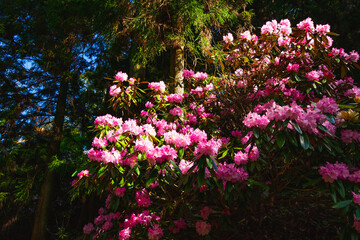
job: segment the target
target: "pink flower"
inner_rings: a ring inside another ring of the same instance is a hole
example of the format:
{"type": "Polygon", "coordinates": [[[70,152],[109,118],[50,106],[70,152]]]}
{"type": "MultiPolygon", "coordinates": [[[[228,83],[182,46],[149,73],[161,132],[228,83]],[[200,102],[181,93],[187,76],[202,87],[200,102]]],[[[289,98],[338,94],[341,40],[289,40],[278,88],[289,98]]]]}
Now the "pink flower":
{"type": "Polygon", "coordinates": [[[235,71],[235,76],[239,76],[238,77],[242,76],[244,72],[243,69],[240,68],[235,71]]]}
{"type": "Polygon", "coordinates": [[[107,140],[103,138],[100,139],[96,137],[93,139],[92,146],[98,148],[102,148],[107,146],[107,140]]]}
{"type": "Polygon", "coordinates": [[[330,25],[328,24],[324,24],[326,25],[316,25],[316,30],[319,34],[320,36],[324,35],[329,32],[330,32],[330,25]]]}
{"type": "Polygon", "coordinates": [[[133,85],[136,81],[136,79],[134,78],[130,78],[128,82],[129,82],[130,85],[133,85]]]}
{"type": "Polygon", "coordinates": [[[177,234],[181,229],[185,229],[186,227],[186,222],[182,219],[178,219],[180,220],[175,220],[174,222],[174,226],[170,225],[169,228],[174,234],[177,234]]]}
{"type": "Polygon", "coordinates": [[[119,240],[128,240],[131,236],[131,228],[129,227],[126,228],[120,231],[118,237],[119,235],[119,240]]]}
{"type": "Polygon", "coordinates": [[[305,76],[308,80],[313,81],[319,81],[321,77],[322,79],[323,75],[323,72],[321,70],[317,71],[313,70],[315,71],[312,71],[308,73],[305,74],[305,76]]]}
{"type": "Polygon", "coordinates": [[[254,126],[256,126],[262,129],[265,129],[267,125],[268,125],[270,121],[267,116],[262,116],[256,113],[249,112],[248,114],[243,121],[244,125],[250,128],[254,126]]]}
{"type": "Polygon", "coordinates": [[[102,229],[102,230],[106,231],[110,230],[113,226],[113,223],[111,221],[107,221],[103,224],[102,229]]]}
{"type": "Polygon", "coordinates": [[[246,153],[244,153],[240,151],[234,156],[234,160],[237,165],[244,164],[246,164],[248,161],[248,154],[246,153]]]}
{"type": "Polygon", "coordinates": [[[167,101],[170,102],[181,103],[183,100],[183,95],[181,94],[171,94],[167,96],[167,101]]]}
{"type": "Polygon", "coordinates": [[[84,177],[88,177],[89,175],[89,170],[85,169],[86,170],[83,170],[77,174],[77,176],[80,180],[81,179],[84,177]]]}
{"type": "Polygon", "coordinates": [[[189,77],[193,77],[194,73],[193,70],[184,70],[182,74],[182,76],[186,79],[191,78],[189,77]]]}
{"type": "Polygon", "coordinates": [[[221,163],[218,164],[218,168],[217,177],[222,180],[232,182],[242,182],[247,180],[248,178],[248,173],[243,170],[245,169],[241,168],[236,168],[235,164],[227,164],[225,161],[223,164],[221,163]]]}
{"type": "Polygon", "coordinates": [[[333,114],[339,111],[339,108],[336,102],[333,98],[329,98],[324,96],[323,99],[319,100],[316,104],[316,108],[317,108],[323,112],[324,113],[328,113],[333,114]]]}
{"type": "Polygon", "coordinates": [[[95,225],[99,225],[103,223],[105,221],[105,217],[102,215],[100,215],[94,219],[94,221],[95,225]]]}
{"type": "Polygon", "coordinates": [[[357,53],[354,49],[347,57],[346,59],[349,61],[353,62],[357,62],[359,60],[359,56],[358,51],[357,53]]]}
{"type": "Polygon", "coordinates": [[[148,84],[148,87],[152,89],[156,92],[162,93],[165,92],[166,87],[164,82],[162,81],[158,82],[152,82],[148,84]]]}
{"type": "Polygon", "coordinates": [[[160,239],[163,235],[163,229],[161,229],[159,225],[154,223],[152,227],[148,229],[148,236],[149,240],[156,240],[160,239]]]}
{"type": "Polygon", "coordinates": [[[149,102],[146,102],[145,106],[146,108],[150,108],[154,106],[153,105],[152,103],[148,101],[149,102]]]}
{"type": "Polygon", "coordinates": [[[176,107],[172,109],[171,109],[169,113],[174,116],[182,116],[183,112],[181,108],[180,107],[176,107]]]}
{"type": "Polygon", "coordinates": [[[114,97],[117,97],[121,92],[121,88],[119,87],[116,86],[118,85],[112,85],[109,90],[109,94],[114,97]]]}
{"type": "Polygon", "coordinates": [[[353,202],[359,205],[360,205],[360,194],[356,194],[353,192],[352,191],[353,197],[353,202]]]}
{"type": "Polygon", "coordinates": [[[297,24],[297,26],[299,29],[308,31],[311,30],[311,31],[314,30],[314,24],[311,18],[308,18],[304,20],[297,24]]]}
{"type": "Polygon", "coordinates": [[[122,197],[126,194],[125,193],[126,189],[123,187],[119,187],[115,189],[114,192],[115,195],[121,198],[122,197]]]}
{"type": "Polygon", "coordinates": [[[94,225],[91,223],[86,224],[83,228],[83,233],[87,235],[90,234],[93,230],[94,232],[94,225]]]}
{"type": "Polygon", "coordinates": [[[272,20],[270,23],[270,21],[266,22],[266,24],[262,26],[261,30],[261,34],[264,35],[268,33],[271,34],[275,33],[275,32],[277,29],[277,25],[278,25],[276,20],[272,20]]]}
{"type": "Polygon", "coordinates": [[[195,78],[197,80],[203,79],[207,79],[208,75],[206,74],[208,73],[198,72],[191,77],[195,78]]]}
{"type": "Polygon", "coordinates": [[[230,33],[226,34],[228,35],[223,36],[223,41],[228,44],[230,44],[234,39],[232,34],[230,33]]]}
{"type": "Polygon", "coordinates": [[[354,222],[353,226],[358,233],[360,233],[360,219],[357,219],[354,214],[354,222]]]}
{"type": "Polygon", "coordinates": [[[251,35],[250,31],[246,31],[242,33],[241,32],[240,38],[243,39],[250,41],[251,41],[252,38],[251,35]]]}
{"type": "Polygon", "coordinates": [[[280,36],[278,39],[278,45],[281,46],[287,46],[291,43],[291,39],[290,37],[286,37],[280,36]]]}
{"type": "Polygon", "coordinates": [[[293,64],[289,63],[287,67],[287,71],[291,71],[298,72],[299,70],[299,64],[293,64]]]}
{"type": "Polygon", "coordinates": [[[148,139],[147,136],[144,140],[142,137],[140,139],[136,140],[134,144],[135,144],[134,149],[134,150],[142,152],[144,152],[144,153],[154,149],[154,147],[153,142],[148,139]]]}
{"type": "Polygon", "coordinates": [[[197,221],[196,224],[196,230],[199,235],[202,236],[208,235],[211,229],[211,225],[208,223],[204,221],[197,221]]]}
{"type": "Polygon", "coordinates": [[[203,141],[199,142],[197,147],[196,147],[194,151],[194,155],[199,155],[199,157],[202,155],[217,156],[218,151],[221,145],[222,144],[217,141],[216,141],[213,139],[212,139],[208,141],[203,141]]]}
{"type": "Polygon", "coordinates": [[[119,72],[116,74],[115,79],[122,82],[127,80],[128,76],[127,74],[120,71],[121,72],[119,72]]]}
{"type": "Polygon", "coordinates": [[[164,134],[164,139],[167,144],[174,144],[177,148],[181,147],[185,147],[190,145],[191,144],[191,140],[188,134],[185,135],[177,132],[174,130],[172,131],[170,131],[164,134]]]}
{"type": "Polygon", "coordinates": [[[151,205],[151,201],[149,196],[146,190],[144,189],[141,191],[136,191],[136,195],[135,197],[137,202],[140,208],[141,207],[149,207],[151,205]]]}
{"type": "Polygon", "coordinates": [[[200,210],[201,214],[201,217],[205,220],[207,220],[209,215],[211,214],[213,210],[207,206],[204,207],[204,208],[200,210]]]}

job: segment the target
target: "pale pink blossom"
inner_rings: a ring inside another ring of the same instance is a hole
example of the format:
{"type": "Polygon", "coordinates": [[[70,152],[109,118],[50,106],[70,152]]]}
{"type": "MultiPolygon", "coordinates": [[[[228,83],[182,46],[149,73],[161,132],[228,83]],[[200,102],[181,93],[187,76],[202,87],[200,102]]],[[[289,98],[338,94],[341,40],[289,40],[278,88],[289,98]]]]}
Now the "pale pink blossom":
{"type": "Polygon", "coordinates": [[[93,139],[92,146],[98,148],[102,148],[107,146],[107,140],[103,138],[100,138],[100,139],[96,137],[93,139]]]}
{"type": "Polygon", "coordinates": [[[109,90],[109,94],[114,97],[117,97],[121,92],[121,88],[119,87],[116,86],[118,85],[112,85],[109,90]]]}
{"type": "Polygon", "coordinates": [[[309,30],[313,31],[314,29],[314,24],[311,18],[308,18],[304,20],[297,24],[297,26],[299,29],[309,31],[309,30]]]}
{"type": "Polygon", "coordinates": [[[230,33],[226,34],[228,35],[223,36],[223,41],[228,44],[230,44],[234,39],[233,35],[230,33]]]}
{"type": "Polygon", "coordinates": [[[128,77],[128,76],[127,74],[120,71],[120,72],[117,73],[115,77],[115,79],[121,82],[126,81],[128,77]]]}
{"type": "Polygon", "coordinates": [[[148,84],[148,86],[149,88],[155,90],[153,91],[161,93],[165,92],[166,87],[164,82],[162,81],[158,82],[152,82],[148,84]]]}

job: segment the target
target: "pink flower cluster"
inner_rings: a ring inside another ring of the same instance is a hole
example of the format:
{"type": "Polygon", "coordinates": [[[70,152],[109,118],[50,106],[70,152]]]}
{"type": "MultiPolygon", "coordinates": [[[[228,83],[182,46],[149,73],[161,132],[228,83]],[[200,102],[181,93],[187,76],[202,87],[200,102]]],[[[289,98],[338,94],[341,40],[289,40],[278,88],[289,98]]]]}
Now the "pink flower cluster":
{"type": "Polygon", "coordinates": [[[114,194],[118,197],[120,197],[120,198],[124,196],[125,194],[126,189],[123,187],[119,187],[114,190],[114,194]]]}
{"type": "Polygon", "coordinates": [[[360,131],[357,131],[349,129],[342,129],[341,132],[341,140],[345,143],[351,143],[355,141],[358,142],[360,142],[360,131]]]}
{"type": "Polygon", "coordinates": [[[135,198],[139,207],[149,207],[151,204],[150,196],[148,194],[146,190],[147,189],[144,189],[140,191],[136,191],[136,193],[135,198]]]}
{"type": "Polygon", "coordinates": [[[175,220],[174,223],[174,225],[170,225],[169,227],[170,231],[171,231],[175,234],[179,233],[181,229],[185,229],[186,227],[187,226],[185,221],[181,218],[179,220],[175,220]]]}
{"type": "Polygon", "coordinates": [[[191,139],[189,135],[187,134],[183,134],[179,133],[174,130],[172,131],[170,131],[164,134],[164,139],[167,144],[174,144],[177,148],[182,147],[186,147],[190,145],[191,145],[191,139]]]}
{"type": "Polygon", "coordinates": [[[291,24],[289,20],[287,19],[282,19],[279,24],[276,20],[268,21],[261,29],[261,34],[264,35],[270,33],[268,34],[273,34],[281,36],[288,36],[292,33],[291,24]]]}
{"type": "Polygon", "coordinates": [[[241,168],[236,168],[235,164],[227,164],[225,161],[224,163],[220,163],[218,164],[218,168],[217,177],[222,180],[232,182],[243,182],[247,180],[248,178],[248,173],[243,170],[245,169],[241,168]]]}
{"type": "Polygon", "coordinates": [[[230,44],[234,39],[233,35],[230,33],[226,34],[228,35],[223,36],[223,41],[228,44],[230,44]]]}
{"type": "Polygon", "coordinates": [[[95,127],[98,127],[100,125],[114,127],[122,125],[123,121],[122,122],[122,118],[118,118],[114,117],[109,114],[107,114],[103,116],[99,116],[94,120],[95,127]]]}
{"type": "Polygon", "coordinates": [[[321,175],[324,181],[327,182],[332,183],[339,178],[342,179],[347,179],[350,175],[348,166],[344,163],[340,163],[336,162],[335,164],[326,163],[328,164],[325,166],[321,166],[319,170],[319,172],[321,175]]]}
{"type": "Polygon", "coordinates": [[[120,71],[120,72],[117,73],[115,77],[115,79],[121,82],[126,81],[128,79],[128,75],[127,74],[120,71]]]}
{"type": "Polygon", "coordinates": [[[112,85],[109,90],[109,94],[114,97],[117,97],[121,92],[121,88],[119,87],[116,86],[118,85],[112,85]]]}
{"type": "Polygon", "coordinates": [[[211,229],[211,225],[208,223],[204,221],[197,221],[195,225],[196,229],[196,232],[201,236],[203,236],[208,235],[211,229]]]}
{"type": "Polygon", "coordinates": [[[148,229],[148,236],[149,240],[156,240],[160,239],[163,235],[163,230],[159,225],[154,223],[152,227],[148,229]]]}
{"type": "Polygon", "coordinates": [[[171,102],[180,103],[183,101],[184,97],[182,94],[171,94],[167,96],[167,101],[173,103],[171,102]]]}
{"type": "Polygon", "coordinates": [[[179,107],[174,107],[176,108],[172,108],[169,113],[174,116],[182,116],[183,112],[181,108],[179,107]]]}
{"type": "Polygon", "coordinates": [[[204,207],[204,208],[200,210],[201,216],[203,219],[204,220],[208,220],[209,215],[213,212],[212,208],[211,208],[207,206],[204,207]]]}
{"type": "Polygon", "coordinates": [[[182,76],[186,79],[193,78],[197,80],[207,79],[208,76],[207,73],[201,72],[194,73],[193,70],[184,70],[182,74],[182,76]]]}
{"type": "Polygon", "coordinates": [[[219,141],[212,139],[208,141],[200,141],[194,151],[194,155],[198,155],[196,156],[199,157],[203,155],[216,156],[217,156],[218,151],[222,143],[219,141]]]}
{"type": "Polygon", "coordinates": [[[244,119],[243,122],[246,127],[250,128],[255,126],[261,128],[261,129],[265,129],[266,127],[270,122],[270,121],[267,116],[262,116],[256,113],[251,112],[250,111],[244,119]]]}
{"type": "Polygon", "coordinates": [[[154,92],[162,93],[165,92],[166,87],[164,82],[162,81],[158,82],[152,82],[148,84],[148,86],[149,88],[154,90],[154,92]]]}

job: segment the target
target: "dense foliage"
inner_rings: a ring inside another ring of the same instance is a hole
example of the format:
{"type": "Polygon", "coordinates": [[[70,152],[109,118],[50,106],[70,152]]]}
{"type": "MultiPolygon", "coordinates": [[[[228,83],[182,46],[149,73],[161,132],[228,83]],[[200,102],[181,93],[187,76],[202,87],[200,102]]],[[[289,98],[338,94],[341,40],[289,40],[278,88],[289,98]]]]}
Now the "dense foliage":
{"type": "Polygon", "coordinates": [[[116,117],[109,114],[97,117],[94,124],[98,134],[92,142],[93,148],[88,151],[89,163],[86,169],[80,169],[74,182],[74,196],[84,197],[93,191],[105,199],[105,207],[99,209],[98,216],[83,228],[84,233],[100,239],[159,238],[192,238],[196,234],[216,239],[236,233],[246,235],[238,232],[237,226],[246,221],[248,216],[261,206],[272,206],[291,196],[295,199],[305,191],[310,191],[313,198],[331,197],[334,202],[333,208],[340,208],[345,215],[342,237],[356,236],[356,231],[360,231],[359,182],[359,167],[358,143],[360,139],[358,112],[360,90],[349,75],[359,58],[358,52],[347,53],[342,49],[333,48],[329,25],[316,25],[308,18],[291,28],[289,20],[269,21],[261,29],[261,35],[252,34],[248,31],[241,33],[239,39],[234,39],[232,34],[224,35],[222,49],[213,53],[213,62],[222,73],[218,76],[210,76],[206,73],[187,70],[183,72],[185,94],[171,94],[165,82],[150,82],[147,89],[141,89],[140,79],[130,78],[123,72],[117,73],[109,90],[114,107],[133,106],[144,92],[151,95],[140,115],[126,119],[116,117]]]}

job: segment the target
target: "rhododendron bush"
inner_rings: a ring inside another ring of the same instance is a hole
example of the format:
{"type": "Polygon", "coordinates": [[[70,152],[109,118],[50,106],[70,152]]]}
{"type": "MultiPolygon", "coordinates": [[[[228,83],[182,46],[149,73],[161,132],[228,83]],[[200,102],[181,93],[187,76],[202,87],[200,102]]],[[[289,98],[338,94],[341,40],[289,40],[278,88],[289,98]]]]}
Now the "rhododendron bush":
{"type": "Polygon", "coordinates": [[[149,83],[147,89],[140,89],[140,79],[128,78],[127,73],[118,72],[109,91],[114,106],[129,109],[139,103],[140,93],[149,96],[140,114],[132,118],[107,115],[97,117],[94,124],[98,135],[92,142],[93,148],[88,151],[89,163],[86,170],[79,172],[74,183],[74,195],[86,196],[88,192],[95,191],[105,199],[104,207],[100,209],[96,218],[84,227],[84,234],[101,239],[122,239],[199,238],[203,236],[215,239],[237,230],[237,224],[255,208],[263,204],[274,204],[289,192],[295,195],[310,189],[321,194],[326,190],[335,205],[327,207],[339,208],[343,212],[344,236],[360,231],[360,193],[358,185],[360,178],[359,150],[360,132],[358,116],[360,100],[360,89],[350,75],[351,71],[357,67],[358,53],[332,47],[330,25],[315,25],[309,17],[292,28],[288,20],[266,22],[259,36],[246,31],[236,40],[231,34],[225,35],[221,50],[214,51],[212,61],[221,72],[220,76],[211,76],[205,73],[188,70],[183,72],[185,94],[169,93],[169,87],[162,81],[149,83]]]}

